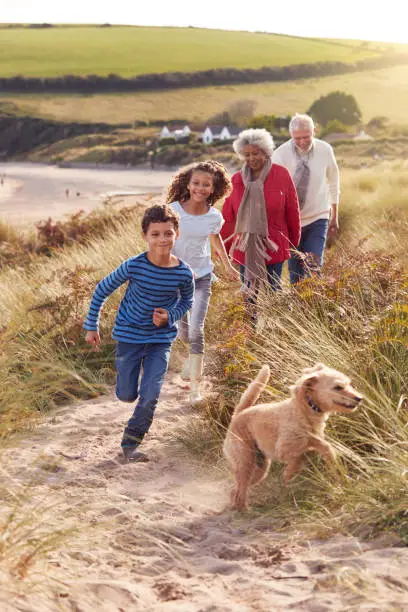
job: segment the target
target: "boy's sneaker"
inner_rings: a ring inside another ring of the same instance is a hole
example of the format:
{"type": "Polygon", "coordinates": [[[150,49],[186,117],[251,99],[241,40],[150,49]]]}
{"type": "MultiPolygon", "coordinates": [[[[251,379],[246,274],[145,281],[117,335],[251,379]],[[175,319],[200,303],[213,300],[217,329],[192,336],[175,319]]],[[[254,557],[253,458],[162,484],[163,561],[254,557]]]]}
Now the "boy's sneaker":
{"type": "Polygon", "coordinates": [[[144,453],[141,452],[137,450],[137,447],[131,447],[123,446],[122,449],[124,455],[127,461],[132,462],[148,462],[149,460],[148,456],[144,453]]]}

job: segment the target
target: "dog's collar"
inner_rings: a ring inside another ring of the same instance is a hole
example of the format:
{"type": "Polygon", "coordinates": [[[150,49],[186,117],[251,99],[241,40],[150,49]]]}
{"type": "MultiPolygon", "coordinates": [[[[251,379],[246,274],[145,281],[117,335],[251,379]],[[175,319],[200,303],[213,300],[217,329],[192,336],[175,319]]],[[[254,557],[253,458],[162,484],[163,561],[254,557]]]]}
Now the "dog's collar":
{"type": "Polygon", "coordinates": [[[318,405],[309,397],[307,395],[306,398],[308,404],[312,409],[313,411],[317,413],[321,413],[322,412],[318,405]]]}

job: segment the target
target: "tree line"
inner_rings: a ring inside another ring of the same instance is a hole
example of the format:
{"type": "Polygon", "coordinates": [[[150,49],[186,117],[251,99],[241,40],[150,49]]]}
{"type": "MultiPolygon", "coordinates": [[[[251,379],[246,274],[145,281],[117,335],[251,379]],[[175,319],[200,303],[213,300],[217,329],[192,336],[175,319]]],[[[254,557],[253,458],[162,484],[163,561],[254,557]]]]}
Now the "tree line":
{"type": "Polygon", "coordinates": [[[353,63],[346,63],[338,61],[319,62],[306,64],[297,64],[285,66],[268,66],[256,69],[223,68],[192,72],[176,72],[158,73],[139,75],[132,78],[125,78],[112,73],[107,76],[91,75],[82,76],[68,75],[57,77],[27,77],[20,75],[9,77],[0,77],[0,92],[50,92],[81,93],[128,92],[147,91],[220,85],[252,83],[275,81],[288,81],[307,78],[316,78],[333,75],[387,67],[408,63],[408,54],[389,52],[378,57],[361,59],[353,63]]]}
{"type": "MultiPolygon", "coordinates": [[[[108,133],[112,131],[112,126],[105,123],[80,123],[74,122],[64,123],[40,118],[28,117],[16,117],[4,115],[0,117],[0,158],[7,159],[15,155],[25,153],[41,145],[47,145],[65,139],[87,134],[104,133],[108,133]]],[[[114,128],[122,127],[118,125],[114,128]]]]}

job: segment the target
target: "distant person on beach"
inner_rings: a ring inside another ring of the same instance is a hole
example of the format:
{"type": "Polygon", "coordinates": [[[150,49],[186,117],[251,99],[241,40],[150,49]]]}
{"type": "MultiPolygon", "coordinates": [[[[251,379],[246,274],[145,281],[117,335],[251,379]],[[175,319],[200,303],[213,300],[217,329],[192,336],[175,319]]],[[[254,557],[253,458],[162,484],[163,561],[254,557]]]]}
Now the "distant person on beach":
{"type": "Polygon", "coordinates": [[[213,270],[214,266],[211,257],[211,246],[220,257],[229,278],[236,279],[238,274],[231,264],[220,236],[220,231],[223,224],[223,218],[219,210],[213,205],[231,192],[231,182],[225,167],[218,162],[209,160],[192,164],[183,168],[174,176],[168,189],[167,201],[180,217],[180,234],[174,245],[173,254],[185,261],[194,271],[195,293],[194,303],[191,310],[181,321],[179,329],[179,337],[189,344],[189,355],[185,361],[182,370],[182,378],[190,381],[190,402],[195,403],[201,400],[200,385],[203,370],[204,352],[204,326],[211,293],[211,285],[214,278],[213,270]]]}
{"type": "Polygon", "coordinates": [[[290,282],[294,283],[314,273],[319,273],[322,265],[327,236],[332,239],[338,235],[338,206],[340,189],[339,172],[334,153],[330,143],[314,138],[315,128],[313,120],[309,115],[296,114],[290,121],[289,128],[291,139],[280,146],[273,154],[272,161],[288,169],[294,181],[299,201],[302,231],[298,249],[299,253],[294,252],[289,261],[290,282]]]}
{"type": "Polygon", "coordinates": [[[65,192],[66,198],[70,197],[69,196],[69,189],[67,188],[66,187],[65,192]]]}
{"type": "Polygon", "coordinates": [[[264,129],[248,129],[241,132],[233,144],[234,150],[244,163],[243,168],[232,176],[233,191],[225,201],[222,211],[225,222],[221,234],[234,260],[240,264],[244,295],[246,295],[247,313],[252,324],[256,325],[256,304],[259,285],[262,280],[268,281],[273,291],[280,289],[283,263],[290,257],[290,248],[298,245],[300,237],[300,224],[298,200],[292,179],[286,168],[272,163],[271,159],[274,146],[272,135],[264,129]]]}
{"type": "Polygon", "coordinates": [[[151,425],[168,365],[171,345],[177,334],[176,322],[192,307],[194,291],[193,273],[187,265],[172,253],[179,231],[179,216],[169,205],[154,205],[145,210],[142,220],[142,232],[148,250],[125,261],[98,284],[95,290],[84,326],[87,343],[99,348],[100,338],[98,331],[100,312],[106,299],[122,284],[129,283],[118,310],[112,334],[117,343],[116,358],[117,375],[116,394],[119,399],[126,402],[132,402],[139,398],[133,414],[125,428],[121,444],[124,456],[129,461],[147,461],[148,457],[137,449],[151,425]],[[139,376],[142,369],[142,374],[139,387],[139,376]]]}

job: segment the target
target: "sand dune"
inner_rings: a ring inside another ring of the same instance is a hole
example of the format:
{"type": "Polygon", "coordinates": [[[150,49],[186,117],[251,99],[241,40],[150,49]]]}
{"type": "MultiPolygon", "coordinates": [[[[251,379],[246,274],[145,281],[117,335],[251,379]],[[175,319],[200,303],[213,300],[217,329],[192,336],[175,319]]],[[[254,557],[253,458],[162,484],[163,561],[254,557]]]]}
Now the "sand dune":
{"type": "Polygon", "coordinates": [[[46,419],[45,423],[5,453],[3,464],[14,489],[26,490],[25,513],[31,505],[44,533],[72,529],[63,545],[51,550],[31,568],[25,581],[2,575],[2,610],[46,612],[51,611],[146,611],[203,612],[295,611],[326,612],[353,610],[379,612],[408,610],[408,549],[399,547],[391,535],[372,542],[362,542],[353,537],[339,535],[328,540],[309,540],[294,532],[278,532],[270,518],[224,511],[231,482],[223,464],[211,470],[187,456],[177,440],[178,433],[192,419],[198,418],[187,405],[185,394],[174,376],[169,374],[151,431],[143,446],[151,461],[143,464],[124,464],[119,449],[122,428],[130,413],[130,407],[109,396],[65,407],[46,419]]]}
{"type": "MultiPolygon", "coordinates": [[[[191,459],[178,440],[181,433],[197,415],[190,409],[176,376],[170,372],[164,388],[154,423],[143,447],[150,457],[150,463],[125,464],[119,451],[121,432],[132,408],[112,395],[64,407],[45,419],[44,423],[3,451],[1,479],[2,493],[0,519],[9,525],[0,544],[0,609],[5,611],[38,612],[130,612],[142,610],[149,612],[279,612],[408,611],[408,550],[392,534],[367,543],[343,534],[326,540],[312,540],[292,530],[281,532],[270,517],[225,511],[231,481],[223,462],[214,469],[191,459]],[[54,543],[53,539],[57,532],[63,532],[54,543]]],[[[85,170],[61,175],[56,168],[15,165],[0,187],[0,218],[25,225],[50,215],[57,218],[81,208],[89,210],[100,204],[102,192],[134,189],[160,191],[172,173],[134,177],[124,171],[85,170]],[[64,188],[71,189],[67,198],[64,188]]]]}

